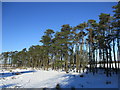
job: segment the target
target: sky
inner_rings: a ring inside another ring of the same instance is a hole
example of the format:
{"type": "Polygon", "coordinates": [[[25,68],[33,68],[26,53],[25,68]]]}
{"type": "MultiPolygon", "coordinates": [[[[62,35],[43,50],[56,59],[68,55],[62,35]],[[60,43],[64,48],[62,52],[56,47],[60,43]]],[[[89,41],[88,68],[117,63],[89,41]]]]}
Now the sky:
{"type": "Polygon", "coordinates": [[[94,19],[98,21],[99,21],[99,19],[98,15],[100,15],[100,13],[107,13],[113,15],[113,11],[112,6],[116,5],[118,3],[116,2],[3,2],[2,5],[2,52],[19,50],[17,51],[19,51],[25,48],[29,49],[28,48],[33,45],[41,45],[43,44],[39,42],[42,36],[43,36],[46,29],[53,29],[56,33],[56,31],[60,31],[62,25],[64,24],[68,24],[72,26],[75,26],[89,19],[94,19]]]}

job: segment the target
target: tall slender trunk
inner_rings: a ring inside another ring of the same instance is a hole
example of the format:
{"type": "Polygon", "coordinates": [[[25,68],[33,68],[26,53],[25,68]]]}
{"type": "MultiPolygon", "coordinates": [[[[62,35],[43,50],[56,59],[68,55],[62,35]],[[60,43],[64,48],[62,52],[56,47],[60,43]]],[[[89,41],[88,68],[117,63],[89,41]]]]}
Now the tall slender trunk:
{"type": "Polygon", "coordinates": [[[90,42],[89,43],[89,66],[90,70],[89,70],[91,73],[91,66],[92,64],[91,65],[92,59],[91,61],[92,56],[91,58],[91,53],[90,42]]]}
{"type": "Polygon", "coordinates": [[[110,45],[108,45],[109,47],[109,65],[110,73],[109,71],[111,77],[111,70],[112,66],[111,68],[112,62],[112,58],[111,49],[110,45]]]}
{"type": "Polygon", "coordinates": [[[103,67],[105,70],[105,54],[104,56],[105,52],[104,47],[103,49],[103,67]]]}
{"type": "Polygon", "coordinates": [[[78,52],[76,52],[76,72],[78,72],[79,66],[79,61],[78,58],[79,60],[78,52]]]}
{"type": "Polygon", "coordinates": [[[101,53],[101,49],[99,49],[99,63],[101,68],[101,55],[102,57],[101,53]]]}
{"type": "Polygon", "coordinates": [[[80,46],[76,45],[76,72],[78,72],[79,68],[79,51],[78,53],[79,49],[79,47],[80,46]]]}
{"type": "Polygon", "coordinates": [[[62,63],[63,65],[62,60],[63,62],[62,50],[61,51],[61,67],[63,71],[62,63]]]}
{"type": "Polygon", "coordinates": [[[97,72],[97,62],[98,56],[97,58],[98,53],[96,48],[96,58],[95,62],[96,74],[97,72]]]}
{"type": "Polygon", "coordinates": [[[68,72],[68,55],[66,53],[65,58],[65,71],[68,72]]]}
{"type": "MultiPolygon", "coordinates": [[[[119,40],[120,36],[119,38],[118,36],[117,41],[118,53],[118,61],[119,59],[118,63],[118,67],[120,70],[120,38],[119,40]]],[[[119,31],[118,35],[119,37],[119,32],[120,34],[119,30],[118,33],[119,31]]]]}
{"type": "Polygon", "coordinates": [[[117,65],[115,52],[115,42],[113,38],[113,55],[114,57],[115,69],[117,75],[117,65]]]}
{"type": "Polygon", "coordinates": [[[108,72],[109,74],[108,67],[109,67],[108,64],[108,51],[106,46],[106,53],[107,65],[106,71],[106,75],[108,78],[108,72]]]}
{"type": "Polygon", "coordinates": [[[93,74],[95,74],[95,49],[93,49],[94,45],[94,41],[92,44],[92,50],[93,62],[93,74]]]}
{"type": "Polygon", "coordinates": [[[80,56],[79,67],[79,73],[81,70],[81,62],[83,51],[84,38],[82,36],[82,42],[80,48],[80,54],[81,58],[80,56]]]}

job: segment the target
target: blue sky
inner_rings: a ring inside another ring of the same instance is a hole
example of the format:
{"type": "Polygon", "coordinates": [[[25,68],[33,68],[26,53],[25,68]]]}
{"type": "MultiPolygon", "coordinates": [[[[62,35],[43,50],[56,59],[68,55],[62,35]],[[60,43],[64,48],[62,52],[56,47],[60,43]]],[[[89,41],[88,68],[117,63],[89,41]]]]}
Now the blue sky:
{"type": "Polygon", "coordinates": [[[108,13],[112,15],[113,14],[112,10],[113,12],[112,6],[116,5],[118,3],[116,2],[74,2],[60,2],[57,3],[53,2],[35,2],[37,3],[31,2],[12,2],[6,3],[8,2],[3,2],[2,11],[2,50],[3,52],[6,51],[22,50],[24,48],[28,48],[32,45],[41,45],[41,43],[39,41],[44,34],[45,30],[48,29],[52,29],[55,31],[59,31],[61,27],[61,25],[66,24],[70,24],[71,26],[75,26],[89,19],[94,19],[98,21],[99,19],[98,15],[100,15],[100,13],[108,13]]]}

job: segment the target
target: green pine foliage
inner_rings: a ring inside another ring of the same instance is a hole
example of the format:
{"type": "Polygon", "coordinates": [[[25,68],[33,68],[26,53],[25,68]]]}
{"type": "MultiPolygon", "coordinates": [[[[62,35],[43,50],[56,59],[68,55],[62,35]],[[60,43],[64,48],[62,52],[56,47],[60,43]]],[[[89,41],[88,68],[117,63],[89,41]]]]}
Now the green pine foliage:
{"type": "Polygon", "coordinates": [[[82,68],[84,71],[86,68],[93,72],[93,74],[96,72],[97,68],[97,64],[100,64],[105,71],[107,76],[109,76],[109,72],[110,74],[113,69],[115,69],[116,74],[119,68],[120,70],[120,62],[117,61],[117,55],[120,56],[120,2],[115,6],[113,6],[114,12],[113,10],[114,14],[112,17],[110,14],[101,13],[99,16],[99,22],[96,22],[96,20],[90,19],[86,22],[81,23],[73,27],[68,24],[62,25],[60,30],[59,32],[55,32],[51,29],[47,29],[44,33],[44,34],[41,38],[40,43],[41,41],[43,45],[33,45],[27,50],[25,47],[23,50],[19,51],[4,52],[0,54],[0,59],[4,61],[3,62],[4,66],[8,65],[8,64],[14,67],[24,67],[41,68],[45,70],[47,70],[50,68],[57,70],[60,69],[64,70],[67,72],[76,68],[76,72],[80,72],[82,68]],[[115,44],[117,47],[117,54],[115,51],[116,49],[115,44]],[[113,67],[113,63],[115,63],[115,68],[113,67]],[[107,67],[104,66],[107,65],[107,67]]]}

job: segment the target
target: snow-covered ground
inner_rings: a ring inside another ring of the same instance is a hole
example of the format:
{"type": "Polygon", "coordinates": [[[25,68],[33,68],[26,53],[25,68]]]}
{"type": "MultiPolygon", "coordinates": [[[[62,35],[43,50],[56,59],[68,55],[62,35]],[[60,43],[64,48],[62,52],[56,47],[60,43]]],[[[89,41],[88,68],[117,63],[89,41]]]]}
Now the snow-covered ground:
{"type": "MultiPolygon", "coordinates": [[[[30,69],[26,69],[28,70],[23,69],[19,70],[21,69],[16,69],[12,71],[17,72],[26,72],[19,75],[13,75],[6,77],[4,77],[4,74],[0,79],[0,88],[52,88],[56,87],[57,84],[59,84],[61,88],[72,88],[70,87],[75,88],[118,88],[118,76],[115,74],[111,76],[113,77],[106,77],[106,75],[101,71],[97,72],[99,73],[94,75],[91,73],[87,73],[89,74],[84,73],[78,74],[80,73],[76,73],[70,72],[72,73],[67,73],[60,71],[55,71],[51,70],[47,71],[41,70],[37,70],[34,72],[27,72],[32,70],[30,69]],[[83,77],[80,77],[81,74],[83,74],[83,77]],[[108,84],[105,83],[108,82],[108,84]]],[[[4,71],[5,74],[6,73],[12,73],[8,71],[4,71]]],[[[2,70],[0,73],[3,73],[2,70]]]]}

